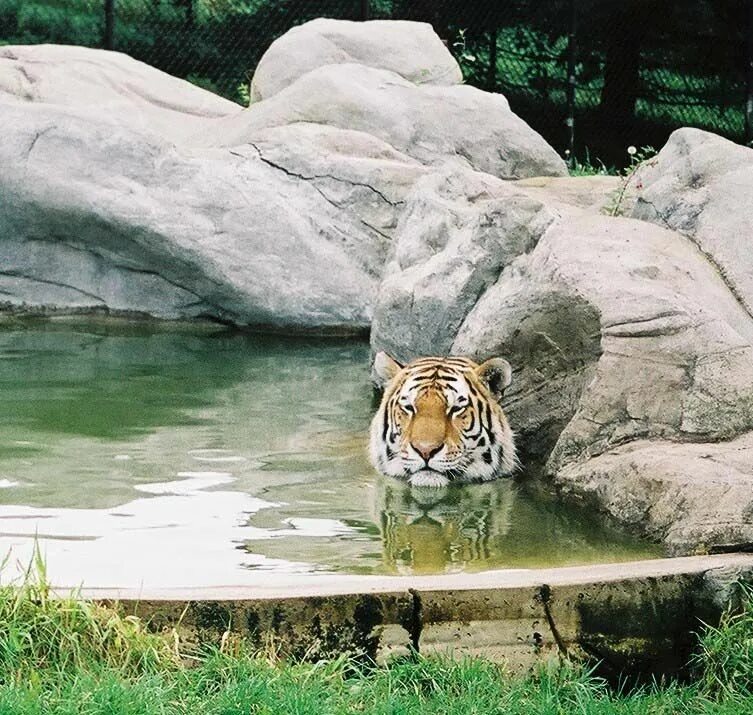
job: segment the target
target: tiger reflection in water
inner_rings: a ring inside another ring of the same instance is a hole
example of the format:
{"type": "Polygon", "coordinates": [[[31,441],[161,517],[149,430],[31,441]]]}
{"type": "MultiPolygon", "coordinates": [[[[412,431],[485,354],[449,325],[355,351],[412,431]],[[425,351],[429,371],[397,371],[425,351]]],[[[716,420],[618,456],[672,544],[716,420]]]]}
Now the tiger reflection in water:
{"type": "MultiPolygon", "coordinates": [[[[249,523],[260,528],[285,529],[285,538],[263,538],[251,542],[250,551],[274,558],[290,560],[292,549],[301,549],[316,562],[347,571],[367,566],[370,572],[408,574],[484,569],[509,565],[510,545],[508,536],[519,487],[509,478],[474,484],[453,484],[442,487],[419,487],[405,481],[375,474],[368,462],[364,432],[334,429],[317,434],[316,445],[308,442],[297,445],[306,461],[315,450],[322,456],[320,471],[313,483],[310,472],[300,471],[298,478],[276,488],[276,496],[280,503],[254,515],[249,523]],[[359,532],[306,536],[305,527],[291,529],[291,520],[329,519],[344,512],[343,521],[359,532]]],[[[286,461],[283,468],[289,473],[291,463],[286,461]]]]}
{"type": "Polygon", "coordinates": [[[379,524],[382,537],[383,563],[387,570],[394,573],[430,573],[449,572],[466,568],[479,569],[493,567],[505,557],[504,539],[510,527],[511,512],[515,497],[515,485],[509,480],[483,484],[445,487],[415,487],[389,479],[379,479],[375,519],[379,524]]]}

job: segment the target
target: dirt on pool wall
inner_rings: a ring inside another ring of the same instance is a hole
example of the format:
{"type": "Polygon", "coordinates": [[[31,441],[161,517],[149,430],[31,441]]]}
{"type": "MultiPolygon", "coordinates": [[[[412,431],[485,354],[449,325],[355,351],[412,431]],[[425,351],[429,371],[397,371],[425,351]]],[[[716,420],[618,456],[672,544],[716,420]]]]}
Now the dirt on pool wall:
{"type": "Polygon", "coordinates": [[[377,661],[408,652],[480,655],[504,662],[519,671],[553,655],[599,661],[604,675],[677,675],[686,670],[701,623],[715,623],[735,595],[735,583],[753,580],[753,555],[732,555],[670,559],[605,566],[467,575],[414,579],[364,579],[361,592],[343,593],[326,586],[319,595],[270,595],[239,588],[221,594],[196,590],[196,598],[166,592],[135,599],[126,595],[114,601],[104,593],[92,594],[148,621],[155,630],[175,630],[188,643],[218,644],[225,638],[243,638],[253,647],[264,648],[272,644],[281,653],[298,658],[319,659],[347,653],[377,661]],[[537,574],[548,580],[535,584],[537,574]],[[405,586],[412,580],[417,587],[405,586]]]}

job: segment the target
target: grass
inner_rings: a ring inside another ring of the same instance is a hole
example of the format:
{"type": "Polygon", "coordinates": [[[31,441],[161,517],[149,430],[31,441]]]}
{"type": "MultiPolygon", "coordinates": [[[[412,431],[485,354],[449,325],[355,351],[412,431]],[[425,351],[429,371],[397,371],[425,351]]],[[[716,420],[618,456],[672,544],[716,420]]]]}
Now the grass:
{"type": "Polygon", "coordinates": [[[753,595],[746,590],[742,611],[726,614],[718,628],[707,627],[701,637],[695,679],[688,684],[667,683],[616,692],[584,665],[552,661],[525,675],[510,675],[502,666],[480,659],[453,660],[418,656],[396,660],[385,666],[362,666],[346,658],[310,663],[286,661],[273,652],[251,654],[228,638],[221,649],[185,652],[175,633],[153,634],[138,619],[122,617],[114,610],[84,600],[52,598],[41,574],[20,587],[0,586],[0,715],[248,715],[368,713],[372,715],[403,715],[445,713],[456,715],[564,715],[569,713],[623,715],[700,713],[727,714],[753,713],[753,595]]]}
{"type": "MultiPolygon", "coordinates": [[[[613,166],[607,166],[599,159],[592,159],[589,152],[586,151],[583,161],[574,156],[569,165],[569,172],[571,176],[605,176],[610,175],[615,176],[619,174],[618,170],[613,166]]],[[[565,160],[569,160],[568,156],[565,160]]]]}
{"type": "Polygon", "coordinates": [[[43,681],[48,676],[61,679],[74,678],[90,668],[109,670],[131,676],[137,676],[170,670],[182,661],[166,638],[149,633],[142,622],[132,617],[123,617],[114,610],[92,602],[76,598],[75,593],[68,598],[55,598],[47,584],[44,565],[38,555],[22,586],[0,586],[0,682],[3,686],[43,681]]]}

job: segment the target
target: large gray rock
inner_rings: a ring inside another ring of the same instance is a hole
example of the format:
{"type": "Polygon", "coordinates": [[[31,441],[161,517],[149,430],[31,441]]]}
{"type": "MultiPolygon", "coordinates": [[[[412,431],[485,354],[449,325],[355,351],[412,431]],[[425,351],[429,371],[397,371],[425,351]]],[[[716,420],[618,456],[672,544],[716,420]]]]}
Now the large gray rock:
{"type": "Polygon", "coordinates": [[[291,85],[239,114],[228,116],[195,137],[195,143],[205,146],[234,146],[252,141],[259,131],[300,122],[312,123],[367,133],[382,140],[401,152],[428,166],[453,162],[508,179],[545,175],[562,176],[568,173],[564,162],[543,138],[512,112],[506,99],[501,95],[488,93],[467,85],[446,86],[416,85],[393,72],[357,64],[337,64],[316,68],[302,76],[291,85]]]}
{"type": "Polygon", "coordinates": [[[730,288],[753,316],[753,274],[750,257],[753,252],[753,150],[736,144],[708,132],[689,128],[674,131],[665,146],[654,159],[645,163],[636,177],[641,186],[632,215],[678,231],[691,238],[717,266],[730,288]]]}
{"type": "MultiPolygon", "coordinates": [[[[417,183],[396,234],[396,242],[379,295],[372,332],[374,349],[388,349],[404,360],[428,353],[469,355],[477,360],[500,354],[512,363],[515,373],[504,404],[524,453],[543,462],[544,473],[569,497],[588,502],[635,530],[664,542],[671,553],[686,552],[702,545],[753,541],[753,467],[744,465],[753,426],[753,320],[718,270],[718,265],[681,234],[635,220],[599,215],[593,202],[576,191],[520,182],[494,185],[490,178],[459,172],[434,186],[427,177],[417,183]],[[501,215],[490,232],[484,231],[496,209],[501,215]]],[[[740,257],[740,272],[753,269],[753,254],[740,257]]]]}
{"type": "Polygon", "coordinates": [[[204,150],[187,154],[155,136],[149,137],[101,116],[39,104],[24,106],[13,104],[1,107],[5,140],[0,144],[0,165],[14,168],[0,175],[0,295],[5,302],[20,307],[72,308],[144,313],[164,318],[205,316],[237,324],[275,327],[362,330],[369,325],[373,298],[386,252],[386,240],[325,199],[316,186],[268,165],[252,151],[204,150]]]}
{"type": "Polygon", "coordinates": [[[89,49],[51,46],[0,48],[0,166],[0,303],[15,310],[137,313],[164,318],[206,317],[239,325],[286,330],[364,331],[370,325],[376,293],[395,231],[414,183],[449,162],[482,166],[505,176],[564,172],[564,164],[543,140],[510,111],[504,98],[462,86],[442,86],[459,81],[457,65],[427,25],[376,23],[367,27],[324,20],[310,24],[278,42],[264,61],[259,78],[288,85],[246,110],[120,54],[89,49]],[[390,70],[405,58],[404,77],[390,70]],[[380,62],[376,46],[390,49],[380,62]]]}
{"type": "Polygon", "coordinates": [[[353,63],[389,70],[416,84],[454,85],[462,83],[462,73],[457,63],[429,24],[404,21],[387,21],[351,22],[320,18],[294,28],[273,42],[256,67],[251,86],[251,101],[255,102],[271,97],[311,70],[325,65],[353,63]]]}
{"type": "Polygon", "coordinates": [[[586,462],[574,462],[562,468],[555,479],[561,492],[606,511],[628,525],[636,526],[650,538],[664,542],[673,554],[703,553],[708,550],[735,550],[740,545],[748,545],[752,533],[753,485],[753,432],[748,432],[737,438],[715,444],[639,440],[617,447],[586,462]]]}
{"type": "Polygon", "coordinates": [[[498,278],[503,268],[521,254],[530,251],[554,218],[539,202],[506,183],[486,174],[450,169],[424,177],[416,183],[397,230],[395,246],[381,286],[372,331],[372,342],[405,361],[424,354],[450,354],[453,339],[465,318],[478,299],[498,278]]]}
{"type": "Polygon", "coordinates": [[[192,84],[176,78],[121,53],[74,46],[37,45],[0,47],[0,100],[40,103],[73,108],[85,108],[148,133],[156,133],[177,143],[199,131],[213,120],[241,112],[240,106],[192,84]]]}

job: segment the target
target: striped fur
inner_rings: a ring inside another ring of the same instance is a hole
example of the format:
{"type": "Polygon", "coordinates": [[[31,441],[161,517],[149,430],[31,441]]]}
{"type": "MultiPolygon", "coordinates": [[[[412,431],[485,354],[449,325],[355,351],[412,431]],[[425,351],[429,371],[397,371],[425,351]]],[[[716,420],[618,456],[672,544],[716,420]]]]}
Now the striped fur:
{"type": "Polygon", "coordinates": [[[383,352],[375,358],[375,372],[385,385],[381,404],[372,422],[370,438],[370,458],[376,469],[387,475],[407,480],[415,486],[443,486],[451,482],[487,481],[512,472],[517,464],[513,433],[498,401],[510,381],[511,372],[509,364],[501,358],[494,358],[480,365],[463,357],[422,357],[403,367],[383,352]]]}

